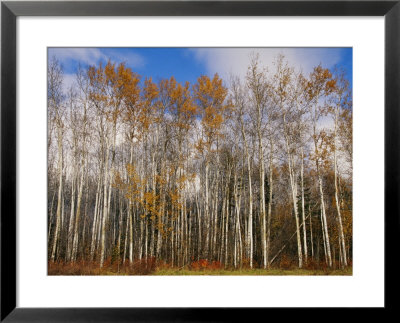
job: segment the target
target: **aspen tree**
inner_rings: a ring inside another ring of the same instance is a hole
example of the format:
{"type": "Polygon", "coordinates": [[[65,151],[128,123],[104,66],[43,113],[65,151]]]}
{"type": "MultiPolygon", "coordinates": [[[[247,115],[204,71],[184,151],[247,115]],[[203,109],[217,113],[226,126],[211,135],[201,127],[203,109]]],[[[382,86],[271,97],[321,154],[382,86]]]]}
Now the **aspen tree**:
{"type": "Polygon", "coordinates": [[[71,143],[72,145],[71,149],[72,151],[72,164],[71,175],[72,179],[71,196],[70,215],[68,228],[67,241],[67,248],[66,259],[68,262],[71,261],[72,251],[73,235],[73,231],[75,220],[75,203],[76,191],[77,169],[77,163],[76,161],[78,153],[77,115],[76,110],[76,93],[73,87],[71,87],[68,92],[68,97],[69,119],[69,124],[71,129],[72,135],[71,143]]]}
{"type": "Polygon", "coordinates": [[[326,212],[322,179],[322,165],[325,153],[324,140],[327,134],[322,130],[318,129],[318,123],[322,117],[326,114],[325,98],[327,94],[330,94],[333,89],[330,82],[332,75],[328,69],[324,69],[320,66],[315,67],[306,85],[307,97],[309,103],[311,119],[312,119],[312,135],[314,146],[314,158],[316,166],[317,175],[320,198],[321,214],[321,220],[323,228],[324,248],[326,251],[327,264],[332,267],[332,259],[326,212]]]}
{"type": "Polygon", "coordinates": [[[63,82],[63,71],[58,59],[52,58],[48,65],[48,112],[49,114],[48,119],[52,120],[56,125],[57,131],[58,164],[58,192],[56,216],[56,223],[52,246],[51,257],[51,261],[55,261],[56,257],[56,252],[60,235],[61,228],[62,206],[63,173],[63,147],[64,125],[64,108],[62,104],[63,98],[62,88],[63,82]]]}
{"type": "Polygon", "coordinates": [[[248,194],[249,198],[248,205],[248,213],[247,236],[246,242],[247,250],[247,256],[249,260],[250,268],[253,268],[253,200],[252,177],[251,162],[249,150],[245,128],[245,116],[247,112],[246,107],[248,104],[245,90],[239,79],[232,77],[231,81],[232,95],[232,99],[236,116],[240,125],[240,130],[242,137],[245,155],[246,155],[247,166],[248,184],[248,194]]]}
{"type": "Polygon", "coordinates": [[[341,210],[339,198],[338,170],[338,162],[337,158],[338,146],[338,135],[339,121],[340,111],[343,105],[347,105],[348,95],[348,82],[345,81],[343,74],[337,76],[334,80],[330,81],[330,86],[334,87],[333,92],[333,111],[332,111],[334,122],[334,137],[333,142],[334,164],[334,171],[335,193],[335,201],[337,212],[338,223],[339,231],[339,237],[341,254],[343,254],[343,265],[347,267],[347,260],[345,239],[344,235],[341,210]]]}
{"type": "Polygon", "coordinates": [[[297,176],[295,160],[296,148],[294,137],[295,137],[295,121],[297,117],[297,112],[294,107],[295,103],[292,99],[296,94],[293,95],[294,88],[293,84],[294,80],[294,72],[293,68],[289,66],[282,55],[277,57],[276,66],[276,71],[271,82],[274,103],[280,111],[283,131],[284,145],[286,149],[287,161],[290,182],[293,211],[295,219],[296,227],[298,258],[298,265],[301,269],[303,265],[303,257],[301,245],[300,223],[297,205],[297,194],[298,190],[297,181],[297,176]]]}
{"type": "Polygon", "coordinates": [[[250,100],[253,111],[253,120],[257,135],[258,147],[259,169],[259,180],[260,184],[259,193],[259,211],[261,222],[261,236],[263,267],[267,268],[268,265],[267,260],[267,241],[266,237],[267,227],[265,193],[265,175],[263,134],[264,130],[265,115],[265,111],[267,107],[268,99],[266,72],[259,68],[260,63],[258,55],[254,55],[251,59],[246,78],[247,86],[250,94],[250,100]]]}
{"type": "Polygon", "coordinates": [[[230,105],[224,102],[227,95],[227,90],[223,85],[222,80],[216,73],[212,79],[204,75],[198,78],[197,83],[193,86],[194,97],[197,102],[198,107],[201,118],[201,123],[203,128],[204,136],[198,144],[199,149],[206,151],[205,162],[205,177],[204,181],[205,185],[205,213],[204,215],[207,222],[205,248],[205,256],[208,260],[209,254],[210,220],[209,176],[210,159],[214,149],[214,146],[217,140],[221,135],[221,130],[224,119],[229,109],[230,105]]]}
{"type": "Polygon", "coordinates": [[[79,121],[79,133],[81,141],[80,162],[80,179],[78,189],[78,195],[77,206],[76,210],[74,231],[72,251],[72,261],[76,260],[78,251],[79,231],[79,226],[81,211],[82,196],[83,192],[84,180],[84,176],[87,168],[88,160],[86,146],[88,124],[89,120],[88,115],[88,109],[89,81],[87,77],[80,68],[77,74],[77,84],[79,87],[81,95],[80,100],[81,106],[83,111],[79,121]]]}

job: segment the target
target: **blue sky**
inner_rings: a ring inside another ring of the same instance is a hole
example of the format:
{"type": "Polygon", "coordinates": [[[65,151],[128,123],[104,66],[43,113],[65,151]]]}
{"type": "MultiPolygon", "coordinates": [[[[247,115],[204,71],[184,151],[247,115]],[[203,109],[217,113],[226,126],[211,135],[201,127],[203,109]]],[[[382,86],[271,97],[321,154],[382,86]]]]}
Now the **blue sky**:
{"type": "Polygon", "coordinates": [[[261,62],[266,66],[272,66],[273,59],[280,53],[284,54],[290,64],[308,74],[313,67],[321,63],[324,67],[331,68],[337,66],[344,69],[349,80],[352,85],[352,48],[49,48],[48,57],[56,56],[63,65],[66,85],[72,84],[78,64],[85,66],[98,64],[100,61],[105,62],[109,59],[117,63],[124,62],[135,72],[144,77],[152,77],[154,81],[173,76],[180,82],[189,81],[193,84],[199,76],[205,74],[211,76],[216,72],[227,81],[230,73],[241,76],[245,76],[251,52],[259,53],[261,62]]]}

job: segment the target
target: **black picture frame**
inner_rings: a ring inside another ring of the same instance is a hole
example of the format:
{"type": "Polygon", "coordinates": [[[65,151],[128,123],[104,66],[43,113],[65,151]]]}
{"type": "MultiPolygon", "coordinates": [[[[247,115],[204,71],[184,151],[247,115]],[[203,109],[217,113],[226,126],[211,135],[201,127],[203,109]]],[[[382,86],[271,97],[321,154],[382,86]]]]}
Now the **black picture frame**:
{"type": "MultiPolygon", "coordinates": [[[[42,1],[5,1],[1,3],[1,295],[1,322],[84,322],[88,321],[105,322],[180,322],[193,321],[200,322],[243,321],[245,316],[249,320],[268,315],[265,311],[274,311],[278,309],[260,308],[95,308],[16,308],[17,291],[16,280],[16,248],[17,244],[16,227],[16,192],[17,188],[16,151],[17,134],[16,115],[16,40],[17,35],[16,20],[18,16],[385,16],[385,192],[385,308],[367,312],[371,319],[375,316],[382,320],[382,310],[397,310],[396,294],[399,281],[395,261],[398,257],[399,218],[400,142],[400,0],[390,1],[379,1],[85,1],[72,2],[42,1]]],[[[336,315],[333,309],[326,309],[332,315],[336,315]]]]}

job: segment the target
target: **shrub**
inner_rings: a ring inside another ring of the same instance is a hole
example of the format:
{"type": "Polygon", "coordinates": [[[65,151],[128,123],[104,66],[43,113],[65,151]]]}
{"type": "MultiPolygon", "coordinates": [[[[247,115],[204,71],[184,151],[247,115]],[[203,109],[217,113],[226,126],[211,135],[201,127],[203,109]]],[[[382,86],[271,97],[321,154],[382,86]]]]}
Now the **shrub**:
{"type": "Polygon", "coordinates": [[[289,269],[293,268],[293,263],[291,259],[291,258],[286,255],[282,255],[281,259],[280,260],[280,268],[283,269],[289,269]]]}
{"type": "Polygon", "coordinates": [[[197,261],[194,261],[190,264],[190,268],[193,270],[218,270],[223,268],[223,265],[218,261],[214,261],[210,262],[206,259],[201,259],[197,261]]]}
{"type": "Polygon", "coordinates": [[[223,266],[221,262],[217,261],[214,261],[210,264],[209,269],[216,270],[224,269],[223,268],[223,266]]]}
{"type": "Polygon", "coordinates": [[[200,259],[197,261],[195,261],[191,263],[190,267],[194,270],[199,270],[207,268],[208,264],[208,260],[204,259],[200,259]]]}
{"type": "Polygon", "coordinates": [[[142,275],[147,275],[152,273],[155,272],[156,268],[156,261],[155,257],[146,257],[148,258],[143,258],[136,261],[130,266],[133,270],[133,274],[142,275]]]}

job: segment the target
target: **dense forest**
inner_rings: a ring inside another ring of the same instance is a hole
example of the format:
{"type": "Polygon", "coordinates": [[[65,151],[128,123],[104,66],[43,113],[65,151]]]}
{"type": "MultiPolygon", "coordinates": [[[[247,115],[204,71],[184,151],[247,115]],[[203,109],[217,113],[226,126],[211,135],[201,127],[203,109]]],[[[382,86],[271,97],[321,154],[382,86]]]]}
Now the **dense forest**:
{"type": "Polygon", "coordinates": [[[170,268],[196,270],[217,268],[225,270],[287,268],[351,268],[352,258],[352,91],[344,71],[317,66],[306,75],[296,66],[291,66],[283,55],[278,55],[271,66],[264,66],[255,52],[249,59],[246,77],[233,76],[224,80],[217,74],[212,76],[200,75],[194,84],[178,82],[174,77],[155,81],[151,78],[143,78],[125,64],[111,62],[78,68],[73,86],[65,88],[63,67],[55,57],[48,59],[48,250],[49,274],[63,274],[68,266],[108,268],[115,273],[150,273],[159,268],[170,268]]]}

